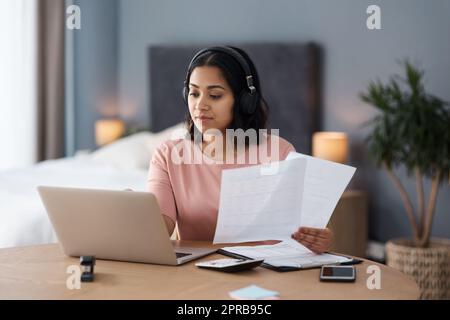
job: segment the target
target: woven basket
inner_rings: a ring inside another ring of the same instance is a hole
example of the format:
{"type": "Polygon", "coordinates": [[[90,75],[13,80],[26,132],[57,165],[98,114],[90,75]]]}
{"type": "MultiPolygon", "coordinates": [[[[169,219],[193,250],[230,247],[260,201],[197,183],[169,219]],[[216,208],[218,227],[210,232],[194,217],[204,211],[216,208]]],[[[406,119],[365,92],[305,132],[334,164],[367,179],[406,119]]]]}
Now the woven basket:
{"type": "Polygon", "coordinates": [[[412,246],[412,241],[407,239],[395,239],[387,242],[386,246],[387,262],[388,266],[395,268],[408,275],[412,276],[420,287],[421,294],[420,299],[450,299],[450,239],[431,239],[429,248],[418,248],[412,246]]]}

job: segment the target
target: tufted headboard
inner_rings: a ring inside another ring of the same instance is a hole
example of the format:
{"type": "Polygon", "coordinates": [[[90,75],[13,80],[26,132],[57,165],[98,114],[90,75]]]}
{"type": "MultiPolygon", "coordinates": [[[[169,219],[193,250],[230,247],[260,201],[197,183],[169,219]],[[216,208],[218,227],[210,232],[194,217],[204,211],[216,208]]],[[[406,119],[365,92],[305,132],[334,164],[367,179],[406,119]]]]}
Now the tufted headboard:
{"type": "MultiPolygon", "coordinates": [[[[280,129],[279,134],[293,144],[298,152],[310,153],[312,132],[319,130],[320,108],[320,49],[314,44],[291,43],[285,44],[241,44],[231,44],[232,45],[244,49],[252,59],[256,66],[260,79],[263,95],[269,106],[269,128],[280,129]]],[[[211,45],[182,46],[178,45],[152,45],[148,51],[150,127],[151,131],[157,132],[184,120],[188,108],[183,103],[181,92],[188,65],[194,54],[200,49],[211,45]]]]}

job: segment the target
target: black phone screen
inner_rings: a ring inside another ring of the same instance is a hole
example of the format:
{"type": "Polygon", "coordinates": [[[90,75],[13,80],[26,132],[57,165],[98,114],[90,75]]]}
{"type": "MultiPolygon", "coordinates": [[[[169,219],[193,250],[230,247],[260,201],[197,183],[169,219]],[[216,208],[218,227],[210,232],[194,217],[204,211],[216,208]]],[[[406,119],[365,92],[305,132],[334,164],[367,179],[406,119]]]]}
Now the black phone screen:
{"type": "Polygon", "coordinates": [[[352,267],[340,267],[325,266],[322,270],[322,275],[326,277],[353,277],[354,273],[354,271],[352,267]]]}

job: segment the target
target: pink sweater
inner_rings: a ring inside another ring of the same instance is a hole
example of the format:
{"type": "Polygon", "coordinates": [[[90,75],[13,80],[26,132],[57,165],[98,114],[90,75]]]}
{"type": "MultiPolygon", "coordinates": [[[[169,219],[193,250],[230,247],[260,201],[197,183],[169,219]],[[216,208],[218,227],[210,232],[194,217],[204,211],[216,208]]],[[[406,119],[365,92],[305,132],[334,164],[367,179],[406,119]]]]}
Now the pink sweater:
{"type": "Polygon", "coordinates": [[[250,163],[249,156],[261,152],[263,156],[257,158],[257,163],[265,163],[269,161],[267,156],[271,156],[271,139],[277,139],[279,144],[278,158],[276,153],[271,161],[284,160],[290,151],[295,151],[294,147],[282,137],[270,136],[258,146],[252,144],[245,154],[246,158],[246,163],[225,164],[212,163],[212,159],[203,154],[199,146],[188,140],[169,140],[160,145],[155,152],[151,161],[148,178],[148,190],[156,196],[162,213],[178,223],[180,238],[184,240],[194,240],[213,241],[218,215],[221,178],[221,170],[256,165],[254,161],[250,163]],[[183,163],[181,159],[190,159],[190,163],[183,163]]]}

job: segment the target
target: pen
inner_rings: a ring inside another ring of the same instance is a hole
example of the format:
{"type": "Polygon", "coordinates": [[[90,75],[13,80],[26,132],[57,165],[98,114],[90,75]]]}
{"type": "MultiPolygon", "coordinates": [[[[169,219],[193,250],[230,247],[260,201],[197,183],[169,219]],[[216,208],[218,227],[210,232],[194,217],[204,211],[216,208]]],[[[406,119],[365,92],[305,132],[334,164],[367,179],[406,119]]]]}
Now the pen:
{"type": "Polygon", "coordinates": [[[353,258],[351,261],[345,262],[340,263],[340,265],[351,265],[358,264],[364,261],[362,260],[353,258]]]}

